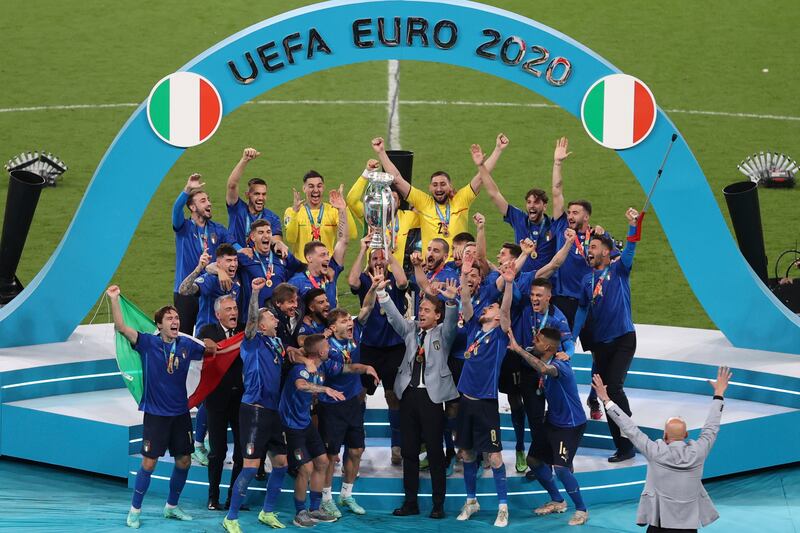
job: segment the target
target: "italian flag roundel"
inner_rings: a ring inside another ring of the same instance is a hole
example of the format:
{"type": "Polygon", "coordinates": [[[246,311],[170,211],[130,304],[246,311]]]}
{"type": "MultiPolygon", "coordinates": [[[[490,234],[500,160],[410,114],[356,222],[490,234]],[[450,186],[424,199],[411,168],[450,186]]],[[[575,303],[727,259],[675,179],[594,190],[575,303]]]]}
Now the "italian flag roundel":
{"type": "Polygon", "coordinates": [[[160,80],[151,91],[148,101],[147,112],[149,122],[154,132],[166,143],[179,147],[189,147],[201,144],[213,135],[221,122],[222,112],[221,98],[216,88],[204,77],[191,72],[176,72],[160,80]]]}
{"type": "Polygon", "coordinates": [[[614,74],[602,78],[593,84],[584,97],[581,109],[581,116],[584,127],[589,135],[598,143],[607,148],[620,150],[633,147],[647,137],[653,128],[656,116],[656,104],[652,93],[646,85],[635,77],[624,74],[614,74]]]}

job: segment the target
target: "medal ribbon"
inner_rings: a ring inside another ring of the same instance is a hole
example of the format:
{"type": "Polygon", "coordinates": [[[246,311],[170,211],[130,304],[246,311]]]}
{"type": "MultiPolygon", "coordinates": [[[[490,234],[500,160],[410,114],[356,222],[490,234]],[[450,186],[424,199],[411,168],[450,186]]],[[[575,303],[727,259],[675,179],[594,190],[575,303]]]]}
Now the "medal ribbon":
{"type": "Polygon", "coordinates": [[[585,257],[585,251],[588,247],[591,240],[591,233],[589,229],[586,229],[583,242],[579,239],[577,233],[574,238],[576,249],[579,251],[580,255],[585,257]]]}
{"type": "Polygon", "coordinates": [[[493,328],[485,332],[481,332],[473,342],[468,348],[466,352],[472,355],[477,355],[477,350],[481,342],[497,328],[493,326],[493,328]]]}
{"type": "Polygon", "coordinates": [[[265,267],[262,258],[257,251],[253,248],[253,252],[257,259],[267,281],[274,275],[274,271],[273,260],[274,258],[272,250],[270,250],[268,264],[268,268],[265,267]]]}
{"type": "Polygon", "coordinates": [[[312,240],[320,240],[321,236],[321,225],[323,217],[324,211],[324,204],[321,204],[315,225],[313,217],[310,207],[307,203],[304,205],[311,228],[312,236],[312,240]]]}
{"type": "Polygon", "coordinates": [[[540,239],[542,235],[543,228],[546,220],[544,213],[542,216],[542,220],[539,225],[535,240],[533,232],[531,228],[531,224],[529,220],[526,221],[528,229],[529,237],[538,245],[540,239]]]}
{"type": "Polygon", "coordinates": [[[309,279],[311,283],[314,288],[320,288],[326,291],[327,281],[318,282],[313,276],[311,276],[309,271],[307,269],[306,274],[307,278],[309,279]]]}
{"type": "Polygon", "coordinates": [[[592,271],[592,286],[593,284],[592,302],[593,304],[597,297],[603,295],[602,288],[603,281],[609,278],[608,273],[610,266],[609,264],[601,273],[599,279],[595,283],[595,270],[592,271]]]}
{"type": "Polygon", "coordinates": [[[442,215],[441,211],[439,207],[438,203],[434,203],[435,209],[438,217],[442,225],[444,235],[447,236],[449,232],[448,230],[451,216],[451,208],[449,200],[446,209],[446,215],[442,215]]]}
{"type": "Polygon", "coordinates": [[[203,230],[204,231],[200,232],[198,227],[194,220],[192,220],[192,223],[198,231],[196,233],[199,243],[201,250],[201,255],[208,247],[208,224],[203,226],[203,230]]]}
{"type": "Polygon", "coordinates": [[[421,330],[417,332],[418,347],[417,356],[418,361],[424,364],[425,358],[424,339],[426,335],[426,331],[421,330]]]}
{"type": "Polygon", "coordinates": [[[549,317],[549,306],[547,310],[543,316],[542,320],[538,322],[539,326],[537,330],[536,324],[536,321],[535,321],[537,313],[534,310],[534,325],[532,329],[533,335],[534,336],[540,332],[546,325],[547,321],[549,317]]]}
{"type": "Polygon", "coordinates": [[[258,213],[258,215],[253,218],[251,218],[250,213],[248,207],[246,217],[247,215],[247,222],[246,226],[245,235],[249,236],[251,225],[254,221],[258,220],[263,218],[263,209],[262,211],[258,213]]]}
{"type": "Polygon", "coordinates": [[[165,360],[167,363],[167,367],[166,369],[168,374],[173,374],[174,370],[173,365],[175,358],[175,356],[177,341],[173,341],[170,346],[170,350],[169,357],[166,352],[162,344],[162,351],[164,355],[165,360]]]}
{"type": "Polygon", "coordinates": [[[435,271],[433,273],[429,279],[429,281],[435,281],[436,276],[442,271],[445,265],[444,261],[439,268],[435,271]]]}
{"type": "Polygon", "coordinates": [[[356,345],[354,341],[349,339],[346,345],[343,345],[333,336],[329,339],[336,349],[342,353],[345,364],[350,364],[352,359],[350,354],[356,349],[356,345]]]}

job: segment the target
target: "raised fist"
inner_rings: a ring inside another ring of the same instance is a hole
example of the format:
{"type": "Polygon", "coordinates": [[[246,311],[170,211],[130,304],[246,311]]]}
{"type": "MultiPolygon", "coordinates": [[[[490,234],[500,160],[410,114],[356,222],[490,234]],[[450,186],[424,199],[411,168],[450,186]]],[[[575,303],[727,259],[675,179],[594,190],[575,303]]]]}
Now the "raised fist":
{"type": "Polygon", "coordinates": [[[485,157],[479,144],[472,144],[470,148],[472,159],[475,165],[479,166],[483,164],[485,157]]]}
{"type": "Polygon", "coordinates": [[[380,164],[378,160],[373,159],[369,159],[367,162],[366,167],[367,171],[370,172],[377,171],[379,167],[380,164]]]}
{"type": "Polygon", "coordinates": [[[250,161],[260,156],[260,152],[253,148],[247,148],[243,150],[242,160],[245,161],[250,161]]]}
{"type": "Polygon", "coordinates": [[[501,133],[497,135],[496,143],[496,147],[502,151],[503,150],[509,145],[510,141],[506,135],[502,133],[501,133]]]}
{"type": "Polygon", "coordinates": [[[382,137],[377,137],[371,140],[371,142],[373,150],[377,153],[381,153],[381,152],[385,151],[385,147],[384,140],[382,137]]]}
{"type": "Polygon", "coordinates": [[[266,283],[266,282],[265,278],[261,277],[257,277],[259,278],[254,278],[251,283],[251,287],[253,291],[258,291],[265,287],[266,283]]]}
{"type": "Polygon", "coordinates": [[[107,288],[106,293],[110,298],[115,298],[119,297],[120,293],[120,287],[116,285],[112,285],[107,288]]]}

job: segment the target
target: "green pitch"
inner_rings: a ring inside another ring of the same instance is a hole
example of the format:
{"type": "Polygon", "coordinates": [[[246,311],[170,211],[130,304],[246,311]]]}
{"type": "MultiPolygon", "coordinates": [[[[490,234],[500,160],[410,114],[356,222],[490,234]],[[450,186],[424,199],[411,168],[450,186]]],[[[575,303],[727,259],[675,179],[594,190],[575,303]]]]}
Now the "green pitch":
{"type": "MultiPolygon", "coordinates": [[[[102,155],[137,104],[145,99],[154,83],[212,45],[246,26],[308,2],[143,2],[133,3],[33,1],[6,1],[0,26],[0,157],[4,160],[22,151],[45,148],[62,157],[71,167],[57,188],[44,190],[17,275],[26,283],[33,278],[57,246],[102,155]],[[24,107],[85,105],[85,108],[28,110],[24,107]]],[[[794,2],[746,1],[702,3],[684,1],[667,3],[562,1],[556,4],[516,0],[491,3],[554,27],[590,47],[624,71],[644,80],[690,144],[727,216],[720,189],[743,178],[734,165],[756,150],[775,150],[800,158],[800,111],[797,106],[800,54],[794,42],[800,21],[800,7],[794,2]]],[[[382,61],[337,69],[302,78],[259,97],[274,103],[247,104],[226,118],[218,133],[205,145],[188,150],[166,177],[149,207],[113,281],[147,313],[172,300],[174,242],[170,224],[170,206],[191,172],[202,172],[215,205],[215,219],[227,223],[223,192],[227,175],[246,145],[258,148],[263,155],[250,165],[247,177],[264,176],[270,184],[268,207],[282,215],[305,171],[312,167],[325,175],[328,186],[350,185],[372,155],[368,140],[387,131],[386,106],[381,103],[356,104],[351,101],[386,101],[388,67],[382,61]],[[338,104],[297,104],[298,100],[346,101],[338,104]]],[[[644,192],[617,156],[592,142],[572,116],[557,108],[408,103],[400,106],[401,145],[416,152],[414,182],[424,186],[432,170],[447,169],[460,186],[475,173],[467,150],[474,141],[490,151],[498,131],[508,134],[512,143],[494,173],[509,201],[520,204],[524,191],[534,185],[549,190],[553,143],[558,136],[568,135],[573,153],[564,168],[566,198],[588,198],[594,205],[593,221],[620,236],[625,232],[624,209],[643,204],[644,192]]],[[[648,218],[632,278],[635,322],[713,328],[685,281],[655,216],[648,218]]],[[[402,101],[545,103],[541,98],[517,86],[476,72],[436,64],[401,62],[400,95],[402,101]]],[[[770,271],[779,252],[795,246],[800,222],[798,190],[761,190],[760,197],[770,271]]],[[[472,209],[487,214],[491,249],[513,236],[483,193],[472,209]]],[[[340,285],[341,302],[352,311],[356,307],[343,274],[340,285]]],[[[4,199],[8,181],[1,179],[0,194],[4,199]]],[[[108,320],[103,307],[97,319],[108,320]]]]}

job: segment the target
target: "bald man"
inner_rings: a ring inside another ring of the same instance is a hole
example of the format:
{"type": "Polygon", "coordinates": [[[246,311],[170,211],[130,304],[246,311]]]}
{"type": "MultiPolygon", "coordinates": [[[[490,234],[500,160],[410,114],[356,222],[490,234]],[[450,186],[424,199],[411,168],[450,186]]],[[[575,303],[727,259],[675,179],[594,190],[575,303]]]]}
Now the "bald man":
{"type": "Polygon", "coordinates": [[[715,521],[719,516],[701,482],[704,464],[718,434],[723,406],[723,395],[733,374],[724,366],[719,368],[716,381],[708,381],[715,393],[706,422],[697,440],[689,440],[685,421],[679,417],[671,417],[665,422],[664,437],[654,442],[648,438],[624,412],[610,400],[604,383],[598,374],[593,375],[593,386],[608,415],[618,424],[622,432],[648,460],[648,467],[645,487],[641,496],[637,516],[637,524],[641,526],[648,525],[647,533],[668,532],[696,532],[698,527],[704,527],[715,521]]]}

